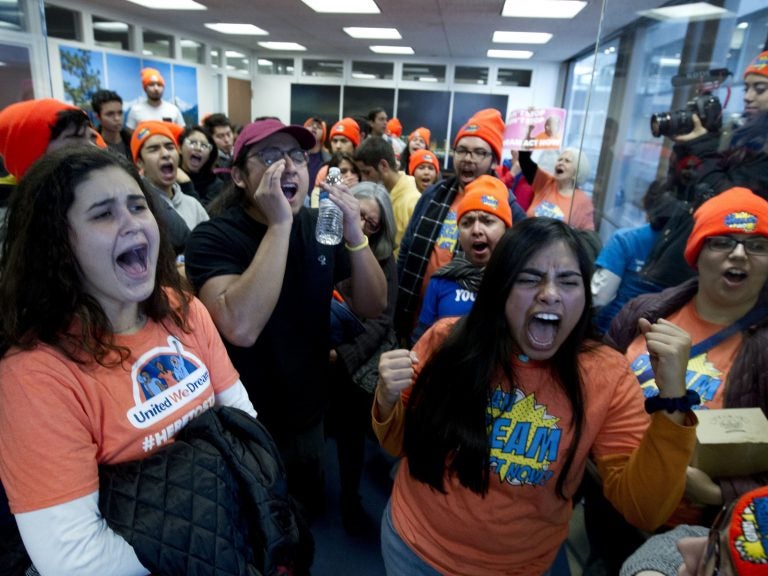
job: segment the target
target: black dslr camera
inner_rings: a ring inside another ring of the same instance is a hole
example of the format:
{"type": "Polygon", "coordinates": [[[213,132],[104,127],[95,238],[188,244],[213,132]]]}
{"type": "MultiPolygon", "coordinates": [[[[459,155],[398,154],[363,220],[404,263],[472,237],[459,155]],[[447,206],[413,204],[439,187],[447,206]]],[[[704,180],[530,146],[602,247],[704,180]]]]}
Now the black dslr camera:
{"type": "Polygon", "coordinates": [[[692,113],[697,114],[703,126],[710,132],[718,131],[722,124],[722,106],[720,100],[712,94],[705,93],[688,102],[684,109],[680,110],[660,113],[652,115],[650,122],[651,132],[654,137],[666,136],[671,137],[689,133],[693,130],[692,113]]]}

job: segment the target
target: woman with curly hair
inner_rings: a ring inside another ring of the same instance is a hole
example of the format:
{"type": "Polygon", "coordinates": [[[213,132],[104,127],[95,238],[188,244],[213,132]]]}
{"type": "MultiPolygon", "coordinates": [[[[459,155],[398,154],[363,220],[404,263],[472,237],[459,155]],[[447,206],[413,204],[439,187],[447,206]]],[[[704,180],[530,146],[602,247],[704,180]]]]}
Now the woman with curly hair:
{"type": "Polygon", "coordinates": [[[0,321],[0,342],[4,353],[0,365],[0,473],[27,552],[41,574],[147,574],[130,544],[110,529],[99,511],[99,466],[143,459],[167,442],[198,413],[218,405],[236,406],[255,416],[255,412],[205,307],[185,290],[175,267],[173,251],[157,226],[152,200],[134,169],[118,157],[94,148],[72,148],[45,155],[25,176],[12,197],[4,232],[5,241],[0,259],[0,295],[5,306],[0,321]],[[187,377],[155,387],[150,398],[141,380],[160,380],[160,370],[182,365],[187,377]]]}

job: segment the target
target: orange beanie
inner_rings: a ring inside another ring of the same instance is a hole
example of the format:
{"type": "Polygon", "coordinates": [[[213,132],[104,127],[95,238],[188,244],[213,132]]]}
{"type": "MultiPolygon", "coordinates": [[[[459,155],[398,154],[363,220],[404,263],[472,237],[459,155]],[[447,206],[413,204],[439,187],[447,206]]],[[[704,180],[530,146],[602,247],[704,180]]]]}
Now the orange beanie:
{"type": "Polygon", "coordinates": [[[175,130],[175,124],[162,121],[143,121],[138,124],[134,130],[130,144],[131,151],[134,162],[137,162],[142,147],[149,138],[155,135],[167,136],[176,146],[178,151],[178,143],[177,134],[183,133],[183,127],[177,127],[181,130],[175,130]]]}
{"type": "Polygon", "coordinates": [[[57,121],[59,112],[70,110],[81,110],[76,107],[54,99],[46,98],[19,102],[9,105],[0,112],[0,152],[8,172],[20,180],[31,165],[37,160],[44,155],[51,139],[51,129],[57,121]]]}
{"type": "Polygon", "coordinates": [[[145,87],[149,84],[155,82],[165,86],[165,82],[162,76],[158,70],[153,68],[143,68],[141,71],[142,86],[145,87]]]}
{"type": "Polygon", "coordinates": [[[332,126],[330,136],[331,140],[335,136],[342,136],[347,138],[352,142],[356,148],[360,142],[360,131],[358,123],[353,118],[345,117],[332,126]]]}
{"type": "Polygon", "coordinates": [[[427,148],[429,148],[430,144],[431,131],[425,127],[420,127],[415,130],[409,135],[408,140],[409,141],[418,135],[424,140],[427,148]]]}
{"type": "Polygon", "coordinates": [[[386,129],[388,134],[398,138],[402,135],[403,128],[401,122],[396,118],[392,118],[387,122],[386,129]]]}
{"type": "Polygon", "coordinates": [[[746,69],[744,73],[744,77],[750,74],[762,75],[768,77],[768,51],[765,51],[760,54],[754,59],[752,61],[746,69]]]}
{"type": "Polygon", "coordinates": [[[463,137],[472,136],[480,138],[487,142],[491,148],[495,156],[497,162],[501,159],[502,155],[503,135],[505,124],[500,112],[495,109],[484,109],[474,114],[464,126],[459,131],[454,142],[454,148],[458,145],[458,141],[463,137]]]}
{"type": "Polygon", "coordinates": [[[768,202],[755,194],[750,189],[739,187],[734,187],[719,194],[703,203],[694,213],[694,225],[685,247],[684,256],[687,263],[694,269],[706,238],[719,235],[738,234],[750,234],[768,236],[768,202]]]}
{"type": "Polygon", "coordinates": [[[421,164],[425,163],[432,164],[439,174],[440,168],[438,160],[434,153],[427,149],[420,149],[410,155],[408,170],[409,168],[409,174],[413,175],[415,169],[421,164]]]}
{"type": "Polygon", "coordinates": [[[512,213],[509,204],[509,193],[503,182],[498,178],[488,175],[483,175],[466,185],[464,196],[457,206],[456,223],[460,222],[463,215],[470,211],[478,210],[490,213],[503,221],[508,229],[512,224],[512,213]]]}

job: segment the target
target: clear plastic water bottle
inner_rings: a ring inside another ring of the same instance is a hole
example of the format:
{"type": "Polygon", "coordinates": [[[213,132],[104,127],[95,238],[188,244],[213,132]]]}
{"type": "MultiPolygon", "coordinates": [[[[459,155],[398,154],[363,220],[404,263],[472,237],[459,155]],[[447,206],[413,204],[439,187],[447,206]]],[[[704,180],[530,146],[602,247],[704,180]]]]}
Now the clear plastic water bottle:
{"type": "MultiPolygon", "coordinates": [[[[316,239],[319,243],[327,245],[336,245],[341,242],[343,235],[343,214],[341,210],[329,197],[329,193],[321,189],[319,197],[319,214],[316,229],[316,239]]],[[[341,182],[341,173],[339,167],[331,167],[326,178],[326,182],[331,185],[337,184],[341,182]]]]}

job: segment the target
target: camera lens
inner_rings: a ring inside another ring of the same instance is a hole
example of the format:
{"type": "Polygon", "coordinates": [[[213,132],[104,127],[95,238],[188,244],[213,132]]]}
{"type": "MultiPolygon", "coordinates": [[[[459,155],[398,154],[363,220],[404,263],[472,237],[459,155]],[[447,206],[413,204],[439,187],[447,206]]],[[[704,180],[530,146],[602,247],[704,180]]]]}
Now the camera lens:
{"type": "Polygon", "coordinates": [[[670,124],[670,112],[663,112],[665,113],[654,114],[651,116],[650,127],[652,135],[657,138],[669,134],[670,124]]]}
{"type": "Polygon", "coordinates": [[[673,112],[670,117],[669,130],[669,136],[677,136],[687,134],[693,130],[693,122],[691,109],[684,109],[673,112]]]}

